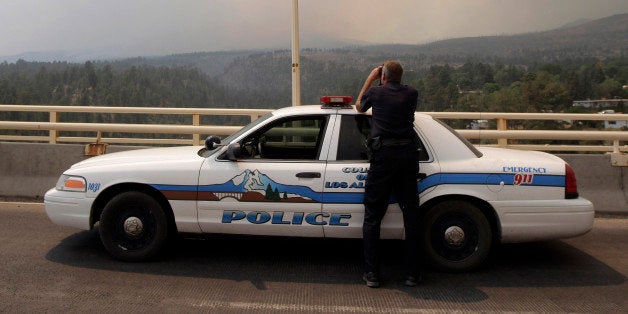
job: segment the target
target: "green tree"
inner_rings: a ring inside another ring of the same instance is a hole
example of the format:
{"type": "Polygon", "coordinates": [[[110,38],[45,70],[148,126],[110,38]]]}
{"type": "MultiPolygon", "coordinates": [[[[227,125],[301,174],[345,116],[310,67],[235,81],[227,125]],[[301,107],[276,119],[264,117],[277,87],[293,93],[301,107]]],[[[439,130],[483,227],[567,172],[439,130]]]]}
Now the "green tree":
{"type": "Polygon", "coordinates": [[[522,92],[522,100],[528,112],[555,112],[563,110],[570,106],[569,99],[569,94],[567,88],[559,80],[559,76],[544,71],[540,71],[536,73],[528,73],[523,77],[522,92]]]}
{"type": "Polygon", "coordinates": [[[488,101],[487,110],[494,112],[526,112],[527,108],[523,101],[522,88],[522,83],[516,82],[507,87],[499,89],[499,90],[492,93],[488,96],[488,101]]]}
{"type": "Polygon", "coordinates": [[[616,97],[619,98],[621,97],[623,93],[622,84],[614,79],[606,79],[601,83],[597,84],[593,87],[596,98],[604,98],[611,99],[616,97]]]}
{"type": "Polygon", "coordinates": [[[510,65],[512,66],[503,67],[494,74],[495,82],[503,86],[509,86],[513,83],[521,80],[524,74],[524,70],[518,67],[510,65]]]}
{"type": "Polygon", "coordinates": [[[432,66],[423,79],[420,86],[422,98],[421,99],[425,107],[420,110],[427,111],[443,111],[453,109],[454,104],[456,104],[458,96],[458,89],[452,79],[452,75],[453,69],[449,66],[432,66]]]}

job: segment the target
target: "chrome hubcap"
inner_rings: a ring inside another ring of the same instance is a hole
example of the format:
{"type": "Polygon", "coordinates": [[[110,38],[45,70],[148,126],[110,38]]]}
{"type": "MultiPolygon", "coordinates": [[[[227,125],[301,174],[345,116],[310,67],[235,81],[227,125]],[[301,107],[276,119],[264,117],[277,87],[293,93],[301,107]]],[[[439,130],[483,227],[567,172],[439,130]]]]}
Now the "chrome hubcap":
{"type": "Polygon", "coordinates": [[[445,230],[445,234],[444,235],[446,240],[448,244],[453,245],[458,245],[462,244],[465,238],[465,234],[463,229],[457,226],[451,226],[445,230]]]}
{"type": "Polygon", "coordinates": [[[127,235],[132,236],[138,236],[143,230],[143,224],[141,220],[137,217],[130,217],[125,220],[124,225],[124,230],[127,235]]]}

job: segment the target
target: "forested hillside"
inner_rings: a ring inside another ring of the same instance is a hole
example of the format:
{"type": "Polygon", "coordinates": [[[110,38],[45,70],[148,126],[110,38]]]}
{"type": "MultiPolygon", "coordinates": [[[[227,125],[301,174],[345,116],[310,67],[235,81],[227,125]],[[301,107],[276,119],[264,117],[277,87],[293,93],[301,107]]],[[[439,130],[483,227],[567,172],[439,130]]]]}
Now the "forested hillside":
{"type": "MultiPolygon", "coordinates": [[[[274,108],[289,106],[291,102],[291,76],[288,56],[283,52],[254,55],[237,60],[220,75],[212,77],[194,68],[173,67],[132,66],[126,69],[116,70],[109,64],[87,62],[81,65],[60,63],[32,63],[21,61],[14,64],[0,63],[0,104],[32,104],[109,106],[201,107],[274,108]],[[235,77],[245,77],[244,82],[237,83],[235,77]]],[[[628,57],[591,62],[549,63],[530,68],[523,66],[470,62],[458,66],[434,65],[423,71],[406,71],[404,82],[419,89],[422,99],[421,111],[457,110],[462,111],[536,111],[543,110],[562,111],[569,110],[572,100],[611,98],[628,98],[627,91],[621,88],[628,82],[628,57]]],[[[365,76],[372,66],[368,64],[359,69],[353,65],[311,58],[302,58],[302,98],[304,104],[316,104],[320,95],[343,94],[356,96],[365,76]]]]}

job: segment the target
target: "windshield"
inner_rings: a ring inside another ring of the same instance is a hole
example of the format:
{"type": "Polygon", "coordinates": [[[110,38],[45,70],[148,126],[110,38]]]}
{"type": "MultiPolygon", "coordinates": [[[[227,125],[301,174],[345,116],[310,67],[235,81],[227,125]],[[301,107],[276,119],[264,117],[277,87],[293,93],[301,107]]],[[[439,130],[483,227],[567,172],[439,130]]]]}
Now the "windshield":
{"type": "Polygon", "coordinates": [[[272,113],[270,113],[260,117],[244,127],[236,132],[221,140],[222,145],[223,144],[227,144],[231,142],[236,138],[258,125],[272,116],[272,113]]]}
{"type": "Polygon", "coordinates": [[[209,151],[205,146],[198,151],[198,155],[202,157],[207,157],[214,153],[218,147],[222,146],[222,145],[226,145],[232,141],[236,138],[258,125],[272,116],[272,114],[270,113],[260,117],[247,125],[241,129],[234,133],[221,140],[221,146],[215,146],[215,148],[209,151]]]}

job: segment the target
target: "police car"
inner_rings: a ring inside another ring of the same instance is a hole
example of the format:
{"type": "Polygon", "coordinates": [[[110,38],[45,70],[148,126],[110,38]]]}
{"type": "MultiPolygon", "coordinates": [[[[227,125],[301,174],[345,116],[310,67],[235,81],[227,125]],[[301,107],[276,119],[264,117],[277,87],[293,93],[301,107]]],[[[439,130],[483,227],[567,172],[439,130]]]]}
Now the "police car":
{"type": "MultiPolygon", "coordinates": [[[[209,136],[204,147],[154,148],[114,153],[88,159],[74,165],[62,174],[55,187],[45,194],[45,209],[50,219],[56,224],[88,230],[97,226],[105,248],[113,257],[126,261],[143,261],[156,257],[170,236],[180,233],[211,233],[309,237],[362,238],[364,184],[369,169],[368,154],[364,143],[371,124],[371,112],[359,113],[349,105],[351,97],[322,97],[323,106],[305,106],[280,109],[260,118],[225,139],[209,136]]],[[[592,228],[594,211],[592,203],[578,196],[575,175],[571,167],[558,157],[546,153],[474,146],[441,121],[424,114],[415,113],[415,129],[420,145],[420,172],[417,176],[422,216],[422,243],[426,260],[439,269],[456,272],[472,270],[480,265],[497,243],[525,242],[572,237],[584,234],[592,228]]],[[[381,237],[385,239],[404,239],[401,210],[392,198],[381,228],[381,237]]]]}

